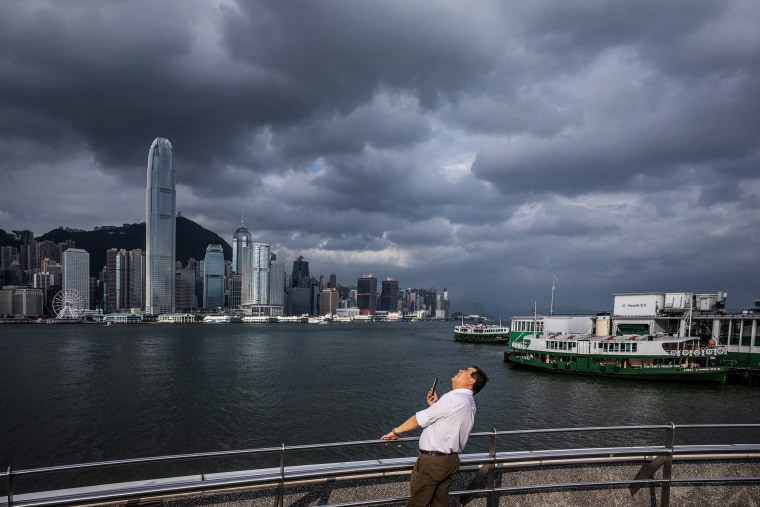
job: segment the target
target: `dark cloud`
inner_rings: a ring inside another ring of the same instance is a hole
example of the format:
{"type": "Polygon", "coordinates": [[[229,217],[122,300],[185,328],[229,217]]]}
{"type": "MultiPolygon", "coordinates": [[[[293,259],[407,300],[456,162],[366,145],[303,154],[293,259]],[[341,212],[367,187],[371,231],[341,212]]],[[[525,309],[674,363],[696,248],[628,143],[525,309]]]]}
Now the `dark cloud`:
{"type": "Polygon", "coordinates": [[[447,287],[456,309],[508,314],[547,299],[554,276],[569,300],[594,310],[611,303],[611,293],[657,290],[729,291],[738,306],[758,296],[745,273],[756,269],[760,192],[757,169],[760,162],[760,6],[747,0],[608,1],[410,2],[283,2],[219,0],[66,2],[3,2],[0,23],[0,167],[0,229],[31,229],[39,235],[57,226],[87,227],[144,221],[145,169],[150,142],[157,136],[170,138],[177,156],[178,208],[188,217],[230,239],[242,216],[258,241],[269,243],[287,265],[303,254],[317,274],[335,272],[344,284],[365,273],[395,277],[403,287],[447,287]]]}

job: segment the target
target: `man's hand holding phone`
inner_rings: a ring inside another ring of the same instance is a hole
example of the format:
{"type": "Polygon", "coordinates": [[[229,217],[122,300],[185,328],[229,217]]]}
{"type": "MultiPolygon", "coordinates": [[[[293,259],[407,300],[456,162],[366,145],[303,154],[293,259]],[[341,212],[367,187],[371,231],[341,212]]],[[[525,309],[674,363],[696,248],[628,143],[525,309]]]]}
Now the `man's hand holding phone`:
{"type": "Polygon", "coordinates": [[[433,384],[429,391],[427,395],[427,401],[428,405],[432,405],[434,403],[438,400],[438,396],[435,389],[436,389],[438,378],[436,377],[435,376],[433,384]]]}

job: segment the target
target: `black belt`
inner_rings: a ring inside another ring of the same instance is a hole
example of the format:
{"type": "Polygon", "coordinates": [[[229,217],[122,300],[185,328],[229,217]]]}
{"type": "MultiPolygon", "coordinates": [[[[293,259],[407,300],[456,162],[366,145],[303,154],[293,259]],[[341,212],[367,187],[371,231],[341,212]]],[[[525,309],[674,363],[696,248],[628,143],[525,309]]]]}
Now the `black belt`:
{"type": "Polygon", "coordinates": [[[442,456],[457,455],[458,453],[457,452],[447,453],[440,452],[438,451],[420,450],[420,454],[424,454],[442,456]]]}

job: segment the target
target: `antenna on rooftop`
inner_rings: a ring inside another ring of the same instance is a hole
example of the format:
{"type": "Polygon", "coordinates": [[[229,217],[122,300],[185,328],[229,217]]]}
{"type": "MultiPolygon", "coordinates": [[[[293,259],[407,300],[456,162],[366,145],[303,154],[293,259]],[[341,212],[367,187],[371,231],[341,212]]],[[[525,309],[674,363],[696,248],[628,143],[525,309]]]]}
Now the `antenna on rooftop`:
{"type": "Polygon", "coordinates": [[[557,276],[553,277],[552,291],[551,296],[550,311],[550,315],[553,315],[553,311],[554,295],[555,294],[557,277],[555,277],[557,276]]]}

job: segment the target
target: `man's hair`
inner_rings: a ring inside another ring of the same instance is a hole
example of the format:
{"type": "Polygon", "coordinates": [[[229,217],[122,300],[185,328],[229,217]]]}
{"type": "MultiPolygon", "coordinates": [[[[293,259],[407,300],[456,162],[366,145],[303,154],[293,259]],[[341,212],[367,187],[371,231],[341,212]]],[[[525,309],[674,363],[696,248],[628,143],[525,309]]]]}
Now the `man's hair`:
{"type": "Polygon", "coordinates": [[[476,370],[470,374],[471,378],[475,379],[475,382],[472,387],[473,393],[476,394],[485,386],[488,381],[487,375],[477,366],[474,365],[469,368],[473,368],[476,370]]]}

